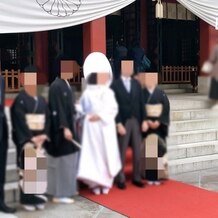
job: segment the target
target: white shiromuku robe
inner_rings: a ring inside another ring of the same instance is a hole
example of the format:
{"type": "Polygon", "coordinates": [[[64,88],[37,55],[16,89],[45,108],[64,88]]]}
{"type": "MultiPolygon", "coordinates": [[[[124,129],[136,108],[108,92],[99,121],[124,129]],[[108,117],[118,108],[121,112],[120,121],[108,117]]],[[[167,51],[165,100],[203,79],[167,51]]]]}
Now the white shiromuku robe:
{"type": "Polygon", "coordinates": [[[109,88],[105,86],[93,85],[89,85],[83,94],[80,100],[80,104],[83,112],[85,116],[83,127],[81,156],[80,157],[78,175],[78,179],[89,185],[90,188],[93,188],[97,186],[101,186],[111,188],[113,183],[114,177],[117,175],[121,168],[121,163],[118,145],[115,121],[115,117],[118,111],[118,106],[116,101],[114,95],[113,91],[109,88]],[[100,121],[92,122],[89,121],[89,114],[97,114],[101,119],[100,121]]]}

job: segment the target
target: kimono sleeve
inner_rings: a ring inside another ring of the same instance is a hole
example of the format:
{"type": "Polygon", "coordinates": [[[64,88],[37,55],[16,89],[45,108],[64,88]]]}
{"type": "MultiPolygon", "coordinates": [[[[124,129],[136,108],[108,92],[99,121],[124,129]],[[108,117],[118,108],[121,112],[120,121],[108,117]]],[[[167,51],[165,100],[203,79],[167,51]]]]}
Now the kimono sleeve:
{"type": "Polygon", "coordinates": [[[45,128],[44,130],[46,135],[50,138],[50,132],[51,120],[51,116],[49,108],[47,103],[45,99],[43,97],[43,99],[45,106],[45,118],[46,116],[45,121],[45,128]]]}
{"type": "Polygon", "coordinates": [[[21,100],[16,99],[14,103],[11,108],[10,115],[11,113],[12,129],[12,135],[14,143],[18,146],[20,146],[29,141],[31,141],[32,136],[33,137],[32,133],[29,129],[26,123],[25,113],[24,102],[21,98],[21,100]]]}
{"type": "Polygon", "coordinates": [[[105,93],[101,103],[102,107],[100,109],[97,114],[98,114],[103,122],[103,123],[107,124],[113,122],[115,122],[115,118],[118,112],[118,105],[115,98],[114,93],[111,89],[108,89],[105,93]]]}
{"type": "MultiPolygon", "coordinates": [[[[114,94],[115,100],[118,105],[119,102],[117,94],[116,86],[114,82],[113,82],[111,86],[110,87],[114,94]]],[[[120,114],[119,107],[118,110],[117,114],[115,118],[115,122],[117,123],[121,123],[122,122],[120,114]]]]}
{"type": "Polygon", "coordinates": [[[52,118],[53,126],[55,131],[57,131],[61,128],[69,128],[67,118],[64,107],[64,100],[62,94],[62,90],[56,85],[52,86],[51,85],[49,92],[49,106],[52,118]]]}
{"type": "Polygon", "coordinates": [[[168,98],[166,94],[162,91],[161,92],[161,100],[163,107],[163,112],[160,118],[160,122],[165,125],[168,126],[170,122],[170,106],[168,98]]]}

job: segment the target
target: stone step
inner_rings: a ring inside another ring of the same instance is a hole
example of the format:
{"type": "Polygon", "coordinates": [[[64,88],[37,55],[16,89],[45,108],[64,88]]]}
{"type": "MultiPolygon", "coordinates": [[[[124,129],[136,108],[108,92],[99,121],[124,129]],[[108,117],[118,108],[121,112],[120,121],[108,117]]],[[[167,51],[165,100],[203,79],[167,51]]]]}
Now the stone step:
{"type": "Polygon", "coordinates": [[[211,129],[207,130],[198,130],[192,131],[178,132],[170,133],[169,137],[167,139],[167,145],[170,146],[175,146],[181,144],[189,144],[193,143],[210,141],[214,141],[218,140],[218,130],[216,129],[211,129]]]}
{"type": "Polygon", "coordinates": [[[187,158],[198,156],[202,156],[209,155],[218,154],[218,141],[210,141],[208,142],[201,142],[189,144],[184,144],[173,146],[169,146],[168,149],[168,153],[167,153],[169,161],[170,160],[174,160],[178,159],[187,158]]]}
{"type": "Polygon", "coordinates": [[[10,134],[9,139],[8,144],[9,142],[9,148],[15,148],[16,149],[15,145],[11,137],[11,136],[10,134]]]}
{"type": "Polygon", "coordinates": [[[169,131],[171,133],[176,132],[180,132],[196,130],[211,129],[218,129],[218,118],[214,119],[208,119],[194,120],[176,121],[172,122],[170,126],[169,131]]]}
{"type": "Polygon", "coordinates": [[[16,164],[9,164],[11,165],[7,165],[6,170],[6,183],[10,183],[13,182],[18,181],[18,173],[16,164]]]}
{"type": "Polygon", "coordinates": [[[8,203],[17,202],[19,199],[18,183],[19,182],[12,182],[10,183],[5,184],[4,188],[5,192],[5,202],[8,203]]]}
{"type": "Polygon", "coordinates": [[[13,164],[17,163],[16,162],[16,149],[12,146],[11,145],[8,149],[7,158],[7,163],[8,165],[13,164]]]}
{"type": "Polygon", "coordinates": [[[218,112],[217,110],[205,109],[195,109],[193,110],[181,110],[171,111],[170,115],[171,121],[175,121],[190,120],[196,120],[214,118],[218,118],[218,112]]]}
{"type": "Polygon", "coordinates": [[[181,173],[194,171],[199,170],[208,169],[216,167],[218,167],[218,154],[213,154],[215,155],[208,155],[196,157],[186,158],[185,159],[171,160],[169,162],[169,173],[170,175],[175,174],[179,174],[181,173]]]}
{"type": "Polygon", "coordinates": [[[157,86],[164,90],[169,89],[190,89],[193,87],[189,84],[160,84],[157,86]]]}
{"type": "Polygon", "coordinates": [[[212,103],[208,100],[198,100],[188,99],[188,98],[183,100],[179,99],[170,99],[169,97],[171,111],[184,110],[188,110],[195,109],[193,110],[200,109],[209,109],[212,105],[212,103]]]}
{"type": "Polygon", "coordinates": [[[169,89],[164,89],[164,92],[167,94],[181,94],[189,92],[191,92],[191,90],[187,89],[178,89],[180,88],[176,89],[171,89],[173,88],[169,89]]]}

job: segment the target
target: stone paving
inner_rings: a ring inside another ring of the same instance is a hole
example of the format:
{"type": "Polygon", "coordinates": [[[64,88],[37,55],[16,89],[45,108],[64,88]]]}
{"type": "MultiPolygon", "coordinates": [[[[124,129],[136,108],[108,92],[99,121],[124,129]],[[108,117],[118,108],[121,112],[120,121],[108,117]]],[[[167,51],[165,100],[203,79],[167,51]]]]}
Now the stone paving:
{"type": "Polygon", "coordinates": [[[70,205],[49,203],[46,205],[46,209],[42,211],[28,212],[24,211],[19,205],[14,205],[16,206],[18,211],[14,216],[12,215],[8,215],[0,213],[0,217],[3,218],[123,218],[127,217],[116,212],[106,208],[91,201],[90,201],[83,197],[79,196],[78,196],[76,197],[75,198],[75,203],[70,205]]]}
{"type": "Polygon", "coordinates": [[[179,181],[196,186],[197,187],[212,191],[218,192],[218,168],[214,168],[205,170],[191,172],[175,175],[176,176],[171,176],[172,179],[179,181]]]}
{"type": "MultiPolygon", "coordinates": [[[[59,218],[123,218],[127,217],[123,215],[99,205],[80,196],[75,197],[76,202],[72,205],[54,204],[48,203],[46,210],[42,211],[30,212],[26,212],[17,206],[18,210],[15,217],[10,215],[0,214],[0,218],[59,218]]],[[[179,181],[199,187],[208,190],[218,192],[218,168],[214,168],[212,169],[204,170],[185,173],[177,175],[171,176],[171,180],[172,179],[179,181]]]]}

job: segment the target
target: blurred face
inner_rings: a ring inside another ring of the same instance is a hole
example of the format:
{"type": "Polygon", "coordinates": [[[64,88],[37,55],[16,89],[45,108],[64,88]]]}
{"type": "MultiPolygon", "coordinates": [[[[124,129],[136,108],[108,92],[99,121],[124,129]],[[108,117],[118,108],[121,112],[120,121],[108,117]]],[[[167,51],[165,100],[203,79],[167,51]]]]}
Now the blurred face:
{"type": "Polygon", "coordinates": [[[70,61],[69,60],[65,61],[61,61],[61,79],[68,80],[68,79],[72,79],[73,77],[74,65],[74,61],[70,61]]]}
{"type": "Polygon", "coordinates": [[[31,72],[32,73],[27,72],[29,73],[24,72],[26,73],[21,73],[21,75],[20,79],[21,83],[26,91],[27,91],[29,95],[34,96],[38,95],[37,94],[37,73],[31,72]]]}
{"type": "Polygon", "coordinates": [[[22,73],[20,75],[20,81],[23,86],[37,86],[37,74],[34,72],[29,73],[28,71],[28,73],[26,72],[22,73]]]}
{"type": "Polygon", "coordinates": [[[129,77],[132,76],[134,69],[134,65],[133,61],[129,61],[129,60],[127,61],[122,61],[121,64],[121,75],[125,77],[129,77]]]}
{"type": "Polygon", "coordinates": [[[61,72],[61,79],[68,80],[73,78],[73,72],[61,72]]]}
{"type": "Polygon", "coordinates": [[[139,79],[142,86],[144,86],[149,89],[152,89],[156,87],[158,83],[158,74],[156,73],[140,73],[139,75],[139,79]]]}
{"type": "Polygon", "coordinates": [[[109,81],[110,77],[109,73],[97,73],[97,84],[100,85],[104,85],[109,81]]]}

